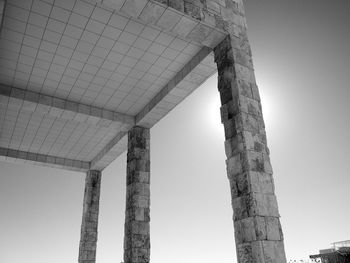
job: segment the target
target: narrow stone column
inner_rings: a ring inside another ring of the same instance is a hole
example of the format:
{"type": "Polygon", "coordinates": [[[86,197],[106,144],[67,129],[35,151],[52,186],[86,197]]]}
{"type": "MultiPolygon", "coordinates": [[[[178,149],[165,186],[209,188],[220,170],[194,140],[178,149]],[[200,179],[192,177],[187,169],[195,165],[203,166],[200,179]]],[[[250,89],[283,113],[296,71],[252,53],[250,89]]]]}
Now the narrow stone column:
{"type": "Polygon", "coordinates": [[[85,183],[85,188],[83,209],[83,213],[81,231],[81,237],[79,251],[79,256],[78,263],[94,263],[96,259],[96,253],[97,233],[98,225],[99,203],[100,193],[101,175],[101,171],[91,170],[87,172],[85,183]]]}
{"type": "Polygon", "coordinates": [[[150,131],[146,128],[136,126],[129,131],[128,136],[127,170],[127,180],[126,203],[125,221],[124,252],[124,263],[148,263],[150,260],[150,179],[150,131]]]}
{"type": "Polygon", "coordinates": [[[274,191],[274,186],[267,142],[258,89],[255,80],[251,53],[246,31],[245,20],[241,0],[233,1],[225,1],[230,4],[225,11],[227,15],[226,19],[229,36],[214,49],[215,59],[218,69],[218,85],[221,101],[221,118],[225,132],[225,143],[227,174],[230,182],[236,245],[238,263],[286,263],[282,231],[280,223],[276,197],[274,191]]]}

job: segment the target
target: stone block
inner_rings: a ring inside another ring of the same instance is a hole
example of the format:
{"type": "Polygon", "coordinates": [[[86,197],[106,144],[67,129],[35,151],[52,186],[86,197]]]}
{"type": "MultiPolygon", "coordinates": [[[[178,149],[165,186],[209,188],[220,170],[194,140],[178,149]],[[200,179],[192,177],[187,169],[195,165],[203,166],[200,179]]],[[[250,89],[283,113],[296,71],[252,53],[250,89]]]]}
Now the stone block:
{"type": "Polygon", "coordinates": [[[127,191],[127,196],[139,195],[144,196],[150,196],[150,185],[147,183],[134,183],[129,185],[128,184],[127,191]]]}
{"type": "Polygon", "coordinates": [[[82,227],[84,230],[84,232],[97,232],[97,228],[98,228],[97,222],[83,221],[82,226],[82,227]]]}
{"type": "Polygon", "coordinates": [[[256,210],[257,215],[266,216],[279,217],[278,208],[277,203],[276,196],[271,194],[265,194],[255,193],[251,195],[253,195],[256,202],[256,210]]]}
{"type": "Polygon", "coordinates": [[[254,71],[251,69],[245,66],[239,64],[235,64],[235,69],[236,75],[238,79],[241,79],[247,82],[253,83],[257,83],[256,82],[254,74],[254,71]]]}
{"type": "Polygon", "coordinates": [[[249,98],[254,99],[251,88],[250,83],[248,83],[242,80],[238,79],[234,82],[233,81],[233,86],[232,88],[237,90],[237,93],[242,96],[248,97],[249,98]]]}
{"type": "Polygon", "coordinates": [[[221,13],[223,20],[229,23],[243,28],[247,28],[247,24],[244,15],[240,14],[235,6],[234,8],[231,7],[229,8],[225,7],[221,7],[221,13]]]}
{"type": "Polygon", "coordinates": [[[279,221],[279,218],[274,217],[270,217],[254,216],[255,217],[250,217],[238,220],[234,222],[235,228],[235,232],[236,242],[239,244],[254,241],[262,241],[266,240],[273,241],[279,241],[283,240],[283,238],[279,221]]]}
{"type": "Polygon", "coordinates": [[[213,13],[206,9],[203,9],[202,12],[202,21],[209,25],[213,27],[215,27],[216,24],[215,17],[214,13],[213,13]]]}
{"type": "Polygon", "coordinates": [[[251,55],[252,54],[247,53],[246,50],[242,49],[232,48],[233,55],[235,62],[250,69],[253,69],[253,61],[251,55]]]}
{"type": "Polygon", "coordinates": [[[229,139],[225,140],[225,151],[227,158],[230,158],[235,155],[238,154],[244,150],[244,143],[241,134],[237,134],[236,136],[229,139]]]}
{"type": "Polygon", "coordinates": [[[223,72],[219,73],[218,78],[218,89],[220,93],[221,104],[223,105],[233,100],[234,96],[238,95],[237,89],[233,88],[235,78],[235,74],[234,70],[232,66],[227,66],[223,72]]]}
{"type": "Polygon", "coordinates": [[[237,135],[236,124],[235,126],[235,121],[236,120],[232,119],[230,120],[229,120],[224,123],[225,139],[229,139],[236,136],[237,135]]]}
{"type": "Polygon", "coordinates": [[[263,154],[264,158],[264,169],[265,173],[272,174],[273,174],[272,165],[271,167],[270,159],[268,155],[269,154],[263,154]]]}
{"type": "Polygon", "coordinates": [[[254,99],[258,101],[260,101],[260,96],[259,92],[258,87],[256,84],[251,84],[250,87],[251,85],[252,94],[254,99]]]}
{"type": "Polygon", "coordinates": [[[240,197],[234,198],[232,198],[233,217],[234,221],[240,220],[249,217],[254,216],[254,200],[252,196],[250,195],[245,195],[240,197]]]}
{"type": "Polygon", "coordinates": [[[95,251],[96,249],[96,242],[85,242],[81,244],[81,249],[84,251],[95,251]]]}
{"type": "Polygon", "coordinates": [[[147,208],[151,207],[150,206],[150,200],[149,196],[134,195],[130,197],[130,201],[127,202],[130,202],[129,207],[147,208]]]}
{"type": "Polygon", "coordinates": [[[150,172],[137,171],[133,170],[128,170],[127,173],[127,185],[134,183],[150,183],[150,172]]]}
{"type": "Polygon", "coordinates": [[[266,145],[266,136],[263,134],[253,134],[252,132],[248,131],[244,131],[242,132],[245,144],[245,146],[247,150],[254,151],[260,153],[268,154],[268,149],[266,145]]]}
{"type": "Polygon", "coordinates": [[[149,227],[149,223],[147,222],[146,222],[133,221],[129,223],[130,231],[130,233],[134,235],[134,234],[145,235],[149,235],[149,231],[150,231],[149,227]]]}
{"type": "Polygon", "coordinates": [[[142,160],[140,159],[148,160],[150,159],[150,155],[149,150],[148,150],[144,148],[135,148],[133,149],[128,151],[127,155],[127,159],[128,161],[135,160],[142,160]]]}
{"type": "Polygon", "coordinates": [[[249,114],[248,114],[244,112],[241,112],[235,116],[235,119],[237,131],[248,131],[252,132],[253,135],[259,134],[261,128],[264,127],[264,123],[263,122],[262,117],[249,114]]]}
{"type": "Polygon", "coordinates": [[[284,248],[283,241],[261,241],[264,253],[264,262],[269,263],[284,263],[288,262],[286,260],[285,252],[284,248]]]}
{"type": "Polygon", "coordinates": [[[235,115],[239,113],[239,106],[237,102],[231,99],[226,103],[221,106],[220,111],[221,115],[221,119],[222,123],[224,123],[228,121],[233,119],[235,115]]]}
{"type": "Polygon", "coordinates": [[[135,248],[133,248],[131,254],[131,262],[136,263],[148,263],[150,260],[150,253],[149,249],[135,248]]]}
{"type": "Polygon", "coordinates": [[[257,240],[257,236],[256,235],[254,218],[252,217],[248,217],[250,218],[246,218],[239,220],[235,221],[234,224],[236,243],[240,244],[257,240]]]}
{"type": "Polygon", "coordinates": [[[185,0],[184,3],[184,10],[185,14],[186,14],[198,20],[201,20],[202,15],[201,14],[201,9],[199,5],[195,5],[194,2],[195,1],[191,1],[185,0]]]}
{"type": "Polygon", "coordinates": [[[283,240],[283,236],[281,235],[282,233],[279,218],[275,217],[265,217],[266,222],[267,236],[267,240],[274,240],[278,241],[283,240]]]}
{"type": "Polygon", "coordinates": [[[257,240],[266,240],[267,238],[267,230],[265,217],[257,216],[255,216],[254,219],[254,226],[257,240]]]}
{"type": "Polygon", "coordinates": [[[208,1],[206,2],[208,10],[217,14],[220,14],[220,6],[217,2],[213,1],[208,1]]]}
{"type": "Polygon", "coordinates": [[[220,30],[223,31],[227,31],[225,30],[226,26],[226,22],[223,20],[221,15],[219,14],[214,14],[215,23],[215,27],[220,30]]]}
{"type": "Polygon", "coordinates": [[[250,171],[261,172],[261,173],[265,172],[264,159],[264,157],[262,153],[257,152],[248,150],[249,151],[245,151],[243,155],[243,167],[244,171],[250,171]]]}
{"type": "Polygon", "coordinates": [[[236,243],[237,250],[237,254],[238,262],[241,263],[253,263],[251,262],[258,263],[265,263],[262,261],[254,261],[253,258],[253,253],[251,243],[244,243],[238,244],[236,243]]]}
{"type": "Polygon", "coordinates": [[[140,248],[149,249],[150,247],[150,239],[149,235],[132,234],[131,237],[131,241],[133,245],[134,248],[140,248]]]}
{"type": "Polygon", "coordinates": [[[250,171],[249,173],[248,171],[250,181],[249,185],[250,185],[251,192],[266,194],[274,194],[274,184],[273,179],[271,174],[262,173],[250,171]]]}
{"type": "Polygon", "coordinates": [[[283,242],[279,241],[252,241],[254,242],[243,243],[237,245],[237,253],[238,259],[240,263],[253,263],[251,262],[258,263],[286,263],[285,255],[284,251],[283,242]]]}
{"type": "Polygon", "coordinates": [[[136,171],[149,172],[150,170],[150,162],[149,160],[141,159],[134,159],[130,161],[128,161],[127,166],[127,171],[136,171]]]}
{"type": "Polygon", "coordinates": [[[230,56],[230,53],[229,53],[232,48],[231,38],[228,35],[218,46],[214,48],[215,61],[218,65],[219,71],[219,75],[221,70],[224,70],[227,65],[231,65],[232,66],[234,62],[232,56],[230,56]],[[220,67],[220,64],[223,64],[221,63],[225,64],[225,67],[220,67]]]}
{"type": "Polygon", "coordinates": [[[135,148],[148,149],[149,149],[149,140],[150,136],[149,129],[147,129],[140,127],[136,126],[129,131],[128,136],[128,150],[135,148]]]}
{"type": "Polygon", "coordinates": [[[96,256],[96,252],[94,251],[88,250],[84,250],[82,253],[82,258],[83,260],[87,260],[88,262],[95,261],[96,256]]]}
{"type": "Polygon", "coordinates": [[[170,8],[171,7],[183,13],[184,11],[184,1],[182,0],[168,0],[168,4],[170,8]]]}
{"type": "Polygon", "coordinates": [[[232,198],[235,198],[247,195],[251,193],[251,189],[250,182],[249,173],[243,173],[231,177],[229,178],[231,190],[231,194],[232,198]]]}
{"type": "Polygon", "coordinates": [[[126,221],[133,221],[131,220],[140,221],[149,222],[150,220],[150,210],[151,209],[147,208],[132,207],[126,210],[126,221]]]}
{"type": "Polygon", "coordinates": [[[97,233],[92,232],[88,232],[82,231],[81,234],[81,243],[88,242],[96,242],[97,240],[97,233]]]}
{"type": "Polygon", "coordinates": [[[262,116],[262,112],[260,103],[257,101],[248,97],[242,95],[238,97],[239,101],[240,107],[239,106],[240,111],[253,115],[258,116],[262,116]]]}
{"type": "Polygon", "coordinates": [[[270,194],[250,193],[240,197],[232,198],[232,205],[234,212],[234,221],[240,220],[249,217],[260,216],[264,216],[279,217],[277,203],[275,195],[270,194]]]}
{"type": "Polygon", "coordinates": [[[226,160],[226,165],[227,173],[229,178],[236,175],[241,174],[243,171],[241,156],[241,154],[236,154],[226,160]]]}

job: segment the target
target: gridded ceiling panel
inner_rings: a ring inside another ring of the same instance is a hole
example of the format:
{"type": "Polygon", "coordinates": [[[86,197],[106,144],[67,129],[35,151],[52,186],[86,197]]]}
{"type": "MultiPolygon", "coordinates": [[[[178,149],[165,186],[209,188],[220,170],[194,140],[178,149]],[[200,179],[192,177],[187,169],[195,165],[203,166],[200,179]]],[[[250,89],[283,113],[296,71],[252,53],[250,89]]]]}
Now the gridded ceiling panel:
{"type": "Polygon", "coordinates": [[[0,73],[6,83],[20,88],[27,89],[58,97],[134,115],[184,66],[201,47],[165,33],[154,27],[147,26],[103,7],[82,1],[52,1],[29,0],[15,1],[10,0],[7,5],[1,39],[0,61],[1,67],[0,73]]]}
{"type": "MultiPolygon", "coordinates": [[[[33,94],[29,100],[19,97],[0,94],[0,150],[9,149],[13,151],[33,153],[55,157],[94,163],[101,155],[105,154],[100,161],[104,165],[109,163],[125,150],[126,144],[124,138],[125,132],[134,124],[130,122],[116,121],[108,115],[124,114],[135,120],[175,79],[177,84],[148,114],[145,123],[154,123],[158,121],[216,71],[212,55],[204,59],[179,81],[178,78],[203,47],[152,25],[146,25],[133,18],[90,0],[7,0],[0,38],[0,92],[3,85],[49,98],[63,99],[63,105],[58,111],[52,110],[48,104],[37,104],[33,94]],[[89,118],[89,108],[100,113],[98,117],[91,117],[94,121],[83,121],[68,112],[78,105],[88,108],[85,119],[89,118]],[[111,145],[117,138],[121,139],[119,145],[111,145]],[[99,117],[106,109],[108,117],[99,117]],[[61,112],[62,107],[69,110],[61,112]]],[[[58,164],[66,161],[59,159],[58,164]]],[[[86,167],[85,163],[80,165],[86,167]]]]}

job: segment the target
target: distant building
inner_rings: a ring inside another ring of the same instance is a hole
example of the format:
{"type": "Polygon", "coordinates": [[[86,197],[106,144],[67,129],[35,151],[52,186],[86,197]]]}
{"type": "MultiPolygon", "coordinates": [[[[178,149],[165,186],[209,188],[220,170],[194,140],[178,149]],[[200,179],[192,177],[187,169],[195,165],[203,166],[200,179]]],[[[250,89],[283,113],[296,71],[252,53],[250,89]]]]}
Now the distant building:
{"type": "Polygon", "coordinates": [[[344,241],[332,243],[332,247],[327,249],[322,249],[320,250],[318,255],[310,255],[310,259],[314,262],[321,263],[350,263],[350,240],[345,240],[347,241],[344,241]]]}

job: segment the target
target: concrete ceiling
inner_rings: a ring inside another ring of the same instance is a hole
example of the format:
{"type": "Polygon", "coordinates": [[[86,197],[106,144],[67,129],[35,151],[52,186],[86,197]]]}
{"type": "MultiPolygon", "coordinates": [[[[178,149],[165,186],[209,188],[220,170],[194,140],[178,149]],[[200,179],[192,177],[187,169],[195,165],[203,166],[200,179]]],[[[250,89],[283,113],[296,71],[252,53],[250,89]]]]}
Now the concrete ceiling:
{"type": "Polygon", "coordinates": [[[103,3],[85,0],[8,0],[4,12],[0,42],[0,155],[2,160],[32,163],[80,171],[105,168],[126,149],[127,131],[136,124],[150,128],[216,71],[211,48],[226,35],[216,29],[211,29],[217,37],[211,40],[195,34],[180,24],[183,19],[196,23],[193,28],[203,24],[169,8],[151,1],[140,1],[144,6],[142,10],[135,14],[135,7],[131,10],[126,4],[116,7],[117,1],[107,1],[103,3]],[[164,9],[157,19],[150,22],[147,8],[155,10],[164,9]],[[172,31],[167,27],[173,22],[172,31]]]}

